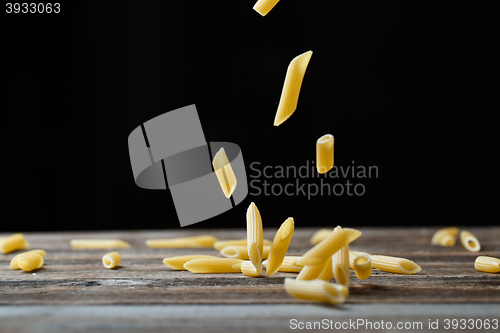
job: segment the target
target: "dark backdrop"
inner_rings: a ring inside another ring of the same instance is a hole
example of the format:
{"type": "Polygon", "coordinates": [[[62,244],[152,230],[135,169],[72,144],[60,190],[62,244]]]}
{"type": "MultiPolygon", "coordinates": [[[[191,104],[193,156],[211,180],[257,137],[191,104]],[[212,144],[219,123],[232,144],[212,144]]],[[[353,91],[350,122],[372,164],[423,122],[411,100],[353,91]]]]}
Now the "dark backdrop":
{"type": "Polygon", "coordinates": [[[265,225],[276,227],[292,215],[297,226],[462,225],[490,225],[498,223],[499,154],[500,28],[497,12],[486,3],[402,1],[343,1],[315,2],[292,0],[282,1],[264,18],[252,9],[255,0],[223,1],[87,1],[62,3],[61,14],[2,14],[3,78],[7,84],[4,114],[2,231],[161,228],[179,228],[178,221],[169,191],[143,190],[135,185],[128,155],[127,136],[139,124],[167,111],[196,103],[207,141],[230,141],[240,145],[250,175],[249,163],[258,161],[265,165],[303,165],[315,158],[315,142],[323,133],[335,135],[335,165],[377,165],[380,177],[363,181],[367,192],[362,196],[294,196],[250,196],[233,210],[190,227],[245,227],[245,211],[252,200],[258,205],[265,225]],[[272,126],[287,67],[292,58],[309,49],[314,52],[306,73],[296,113],[280,127],[272,126]]]}

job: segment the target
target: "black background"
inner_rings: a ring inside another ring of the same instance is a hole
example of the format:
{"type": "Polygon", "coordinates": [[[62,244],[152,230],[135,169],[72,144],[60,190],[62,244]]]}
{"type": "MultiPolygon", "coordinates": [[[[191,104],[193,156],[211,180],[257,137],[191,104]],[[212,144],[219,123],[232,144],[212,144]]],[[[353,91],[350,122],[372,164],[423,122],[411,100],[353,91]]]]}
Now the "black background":
{"type": "Polygon", "coordinates": [[[264,225],[275,227],[292,215],[297,227],[326,225],[371,226],[498,225],[499,182],[500,34],[499,13],[488,2],[358,1],[282,1],[264,18],[252,9],[255,0],[221,1],[89,1],[61,3],[61,14],[2,14],[3,71],[7,95],[4,117],[2,231],[49,230],[180,228],[169,191],[143,190],[135,185],[128,155],[127,136],[138,125],[162,113],[195,103],[208,141],[232,141],[241,147],[249,176],[253,174],[248,165],[256,160],[265,165],[302,165],[315,159],[315,141],[326,132],[335,135],[335,165],[376,165],[379,169],[379,179],[362,180],[367,192],[362,196],[282,197],[249,196],[231,211],[187,228],[245,227],[245,211],[252,200],[259,206],[264,225]],[[314,52],[307,70],[295,114],[279,127],[272,126],[288,63],[299,54],[309,50],[314,52]]]}

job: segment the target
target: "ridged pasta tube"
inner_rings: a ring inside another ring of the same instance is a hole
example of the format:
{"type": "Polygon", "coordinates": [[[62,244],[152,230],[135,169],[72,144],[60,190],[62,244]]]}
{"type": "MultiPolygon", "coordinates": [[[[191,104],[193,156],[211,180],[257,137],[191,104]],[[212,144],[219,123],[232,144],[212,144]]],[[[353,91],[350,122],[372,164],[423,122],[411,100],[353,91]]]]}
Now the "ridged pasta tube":
{"type": "Polygon", "coordinates": [[[334,278],[334,272],[332,264],[332,261],[333,255],[330,259],[325,262],[325,265],[323,269],[317,278],[321,280],[327,281],[327,282],[334,278]]]}
{"type": "Polygon", "coordinates": [[[18,258],[18,266],[23,270],[28,272],[42,267],[44,263],[44,260],[42,256],[36,253],[28,253],[18,258]]]}
{"type": "Polygon", "coordinates": [[[297,107],[298,98],[305,73],[309,62],[313,52],[312,51],[308,51],[294,58],[290,63],[288,67],[282,92],[275,118],[274,122],[274,126],[279,126],[289,118],[293,114],[297,107]]]}
{"type": "MultiPolygon", "coordinates": [[[[413,261],[403,258],[389,256],[379,255],[373,255],[362,252],[352,251],[350,253],[350,261],[354,261],[355,257],[364,254],[370,256],[372,268],[378,269],[382,271],[401,274],[415,274],[421,271],[421,267],[413,261]]],[[[354,269],[354,265],[352,268],[354,269]]]]}
{"type": "MultiPolygon", "coordinates": [[[[246,245],[235,245],[233,246],[228,246],[224,248],[220,251],[220,254],[225,257],[228,258],[247,260],[249,259],[248,248],[246,245]]],[[[269,255],[271,247],[270,245],[264,245],[263,248],[262,259],[267,259],[269,255]]]]}
{"type": "Polygon", "coordinates": [[[252,202],[248,208],[246,213],[247,227],[247,242],[248,252],[250,260],[258,271],[261,267],[263,248],[263,232],[262,221],[260,213],[256,205],[252,202]]]}
{"type": "Polygon", "coordinates": [[[308,265],[304,266],[297,277],[297,280],[313,280],[318,278],[323,271],[329,262],[331,268],[331,260],[327,260],[317,265],[308,265]]]}
{"type": "Polygon", "coordinates": [[[102,262],[105,268],[110,269],[117,267],[121,261],[121,257],[119,253],[114,251],[115,252],[111,252],[104,255],[102,259],[102,262]]]}
{"type": "MultiPolygon", "coordinates": [[[[335,281],[339,284],[343,285],[349,288],[350,279],[349,260],[349,245],[347,244],[339,249],[339,250],[332,255],[332,267],[333,273],[335,277],[335,281]]],[[[334,229],[334,233],[340,232],[343,229],[339,226],[334,229]]]]}
{"type": "Polygon", "coordinates": [[[282,263],[287,251],[293,235],[294,229],[294,219],[290,217],[286,220],[282,224],[277,232],[273,241],[267,262],[266,271],[266,276],[270,276],[278,271],[282,263]]]}
{"type": "Polygon", "coordinates": [[[279,1],[280,0],[258,0],[255,4],[253,8],[256,11],[263,16],[266,16],[273,8],[279,1]]]}
{"type": "Polygon", "coordinates": [[[333,229],[329,229],[323,228],[314,233],[312,237],[311,238],[310,242],[312,245],[316,245],[330,235],[333,231],[333,229]]]}
{"type": "Polygon", "coordinates": [[[321,137],[317,140],[316,147],[316,165],[318,173],[323,174],[327,172],[333,168],[334,162],[334,137],[330,134],[326,134],[321,137]]]}
{"type": "Polygon", "coordinates": [[[496,273],[500,272],[500,259],[494,257],[484,256],[478,256],[475,261],[475,268],[480,271],[491,273],[496,273]]]}
{"type": "MultiPolygon", "coordinates": [[[[239,246],[244,245],[242,246],[247,246],[247,239],[245,238],[246,239],[242,239],[228,240],[218,241],[213,244],[213,247],[218,251],[220,251],[224,248],[228,246],[239,246]]],[[[264,246],[269,245],[269,247],[272,243],[271,241],[267,239],[263,239],[263,244],[264,246]]]]}
{"type": "Polygon", "coordinates": [[[25,249],[25,240],[24,235],[20,233],[16,233],[16,234],[11,235],[4,239],[0,242],[0,250],[2,254],[7,254],[18,250],[25,249]]]}
{"type": "Polygon", "coordinates": [[[74,239],[69,242],[73,249],[100,249],[123,248],[129,248],[130,246],[129,244],[121,240],[115,239],[74,239]]]}
{"type": "Polygon", "coordinates": [[[481,246],[477,238],[472,233],[468,231],[462,230],[460,233],[460,239],[463,246],[468,250],[472,252],[476,252],[480,251],[481,247],[481,246]]]}
{"type": "MultiPolygon", "coordinates": [[[[300,266],[295,263],[302,257],[298,256],[285,256],[282,263],[277,271],[282,272],[300,272],[304,266],[300,266]]],[[[264,261],[263,261],[262,265],[267,268],[267,260],[266,260],[264,261]]]]}
{"type": "Polygon", "coordinates": [[[217,258],[217,257],[209,255],[187,255],[185,256],[178,256],[174,257],[166,258],[163,259],[163,263],[167,266],[173,269],[178,270],[186,270],[183,265],[187,262],[191,260],[205,258],[217,258]]]}
{"type": "Polygon", "coordinates": [[[341,304],[345,302],[346,297],[344,296],[346,287],[333,283],[329,283],[318,279],[310,281],[306,280],[298,280],[290,278],[285,278],[285,288],[288,294],[295,298],[314,301],[325,302],[332,304],[341,304]]]}
{"type": "Polygon", "coordinates": [[[456,238],[459,232],[459,229],[455,227],[449,227],[438,230],[435,234],[434,234],[431,240],[431,244],[438,245],[447,247],[454,246],[456,242],[456,238]]]}
{"type": "Polygon", "coordinates": [[[227,199],[231,196],[235,189],[237,184],[237,181],[227,156],[225,152],[224,148],[221,148],[214,157],[212,164],[217,177],[221,186],[223,192],[227,199]]]}
{"type": "Polygon", "coordinates": [[[46,253],[44,250],[36,249],[37,250],[33,250],[16,255],[11,261],[10,264],[11,269],[18,270],[16,269],[20,269],[19,265],[18,264],[18,259],[29,254],[34,253],[40,255],[42,258],[45,257],[46,253]]]}
{"type": "Polygon", "coordinates": [[[146,240],[145,243],[149,248],[191,248],[212,247],[219,239],[211,235],[201,235],[199,236],[187,237],[183,237],[167,239],[158,239],[146,240]]]}
{"type": "Polygon", "coordinates": [[[364,254],[355,257],[353,261],[353,264],[356,276],[361,280],[362,280],[366,279],[372,275],[371,259],[368,255],[364,254]]]}
{"type": "Polygon", "coordinates": [[[217,258],[202,258],[188,261],[183,265],[186,270],[196,273],[202,273],[206,274],[213,273],[237,273],[241,272],[241,263],[244,261],[239,259],[217,258]]]}
{"type": "Polygon", "coordinates": [[[241,271],[244,275],[253,277],[257,277],[261,275],[262,273],[262,265],[261,268],[257,270],[251,261],[243,261],[241,264],[241,271]]]}

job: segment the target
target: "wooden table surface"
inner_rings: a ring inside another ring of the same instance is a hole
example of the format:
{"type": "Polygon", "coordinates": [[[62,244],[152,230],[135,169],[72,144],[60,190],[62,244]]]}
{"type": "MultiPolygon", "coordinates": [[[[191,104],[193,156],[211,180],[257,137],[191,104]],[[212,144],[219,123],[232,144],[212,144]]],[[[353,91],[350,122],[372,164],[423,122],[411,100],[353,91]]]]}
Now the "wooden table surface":
{"type": "MultiPolygon", "coordinates": [[[[270,277],[251,278],[240,274],[196,274],[186,271],[174,271],[162,264],[162,258],[190,254],[218,254],[211,248],[189,249],[149,249],[144,244],[145,239],[180,237],[205,234],[210,234],[222,239],[246,238],[246,230],[210,230],[186,229],[167,231],[60,232],[40,233],[24,233],[33,248],[41,248],[47,252],[43,268],[32,273],[9,269],[9,262],[15,253],[0,256],[0,327],[5,331],[19,332],[49,329],[53,332],[68,332],[89,329],[96,331],[137,331],[146,326],[151,331],[194,331],[202,328],[206,331],[289,331],[291,318],[320,318],[355,319],[361,316],[389,320],[393,318],[425,321],[426,326],[429,319],[462,318],[500,318],[500,275],[475,271],[474,260],[479,255],[500,257],[500,227],[478,228],[465,228],[474,233],[481,242],[482,250],[478,253],[469,252],[459,243],[454,247],[430,246],[430,239],[437,228],[358,228],[364,234],[351,245],[351,249],[376,254],[404,257],[414,261],[422,267],[422,271],[414,275],[399,275],[375,270],[369,279],[361,281],[351,272],[350,296],[344,306],[331,306],[311,303],[292,298],[285,291],[283,283],[285,277],[296,277],[295,273],[278,273],[270,277]],[[76,238],[116,238],[129,242],[133,247],[119,250],[123,260],[117,269],[107,271],[100,260],[107,250],[72,250],[68,241],[76,238]]],[[[309,238],[318,228],[296,229],[288,253],[290,255],[301,255],[310,248],[309,238]]],[[[272,240],[277,229],[266,228],[265,237],[272,240]]]]}

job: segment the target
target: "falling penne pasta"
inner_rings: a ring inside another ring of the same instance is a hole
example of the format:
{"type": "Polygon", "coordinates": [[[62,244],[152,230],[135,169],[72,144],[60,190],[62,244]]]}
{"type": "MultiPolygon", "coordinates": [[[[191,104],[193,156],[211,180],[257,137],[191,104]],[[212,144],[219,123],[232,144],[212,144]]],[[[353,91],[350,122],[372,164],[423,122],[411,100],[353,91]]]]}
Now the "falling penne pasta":
{"type": "Polygon", "coordinates": [[[19,257],[17,263],[18,266],[23,270],[29,272],[31,271],[42,267],[44,263],[44,258],[40,255],[36,253],[32,252],[19,257]]]}
{"type": "MultiPolygon", "coordinates": [[[[218,251],[220,251],[224,248],[228,246],[240,246],[242,245],[246,247],[247,245],[247,240],[246,238],[244,239],[228,240],[218,241],[213,244],[213,247],[218,251]]],[[[269,245],[269,247],[272,243],[271,241],[267,239],[263,239],[263,244],[264,246],[269,245]]]]}
{"type": "Polygon", "coordinates": [[[105,268],[110,269],[117,267],[121,261],[121,257],[119,253],[117,252],[111,252],[106,254],[105,254],[102,259],[102,262],[105,268]]]}
{"type": "Polygon", "coordinates": [[[186,237],[175,238],[167,239],[158,239],[146,240],[145,243],[149,248],[190,248],[211,247],[219,240],[215,237],[210,235],[200,235],[202,236],[186,237]]]}
{"type": "Polygon", "coordinates": [[[306,280],[298,280],[290,278],[285,278],[285,288],[288,294],[296,298],[300,299],[324,302],[335,304],[341,304],[345,302],[345,287],[334,283],[329,283],[318,279],[310,281],[306,280]]]}
{"type": "Polygon", "coordinates": [[[326,134],[317,140],[316,147],[316,153],[317,161],[316,165],[318,173],[323,174],[327,172],[333,168],[334,162],[334,137],[330,134],[326,134]]]}
{"type": "Polygon", "coordinates": [[[266,16],[271,10],[279,1],[280,0],[258,0],[255,4],[253,8],[256,11],[263,16],[266,16]]]}
{"type": "Polygon", "coordinates": [[[202,273],[206,274],[215,273],[237,273],[241,272],[241,263],[244,261],[239,259],[217,258],[201,258],[188,261],[182,266],[187,270],[196,273],[202,273]]]}
{"type": "Polygon", "coordinates": [[[435,245],[446,246],[444,247],[454,246],[456,242],[456,238],[459,232],[459,229],[455,227],[448,227],[439,230],[434,234],[431,240],[431,243],[435,245]]]}
{"type": "Polygon", "coordinates": [[[18,264],[18,259],[22,257],[31,253],[34,253],[40,255],[42,258],[45,257],[46,253],[44,250],[36,249],[37,250],[33,250],[16,255],[11,261],[10,264],[11,269],[18,270],[16,269],[20,269],[19,265],[18,264]]]}
{"type": "Polygon", "coordinates": [[[260,269],[262,260],[263,248],[263,232],[262,221],[260,213],[253,201],[248,208],[246,213],[247,227],[247,244],[248,252],[250,260],[254,265],[256,269],[260,269]]]}
{"type": "MultiPolygon", "coordinates": [[[[350,279],[349,260],[349,245],[347,244],[342,247],[336,252],[332,256],[332,268],[336,283],[343,285],[347,288],[349,288],[350,279]]],[[[343,229],[339,226],[334,229],[334,233],[340,232],[343,229]]]]}
{"type": "Polygon", "coordinates": [[[319,275],[318,275],[317,279],[323,280],[328,282],[329,281],[333,278],[334,278],[334,272],[332,264],[332,260],[333,256],[331,256],[325,263],[325,265],[323,269],[319,275]]]}
{"type": "Polygon", "coordinates": [[[287,251],[293,235],[294,229],[294,219],[290,217],[282,224],[277,232],[273,241],[267,262],[266,271],[266,276],[270,276],[278,271],[282,263],[287,251]]]}
{"type": "Polygon", "coordinates": [[[371,276],[372,270],[371,263],[371,259],[368,255],[364,254],[363,254],[356,256],[353,261],[353,264],[356,276],[358,277],[358,279],[362,280],[366,279],[371,276]]]}
{"type": "Polygon", "coordinates": [[[315,233],[313,235],[311,238],[310,242],[312,245],[316,245],[330,235],[333,231],[332,229],[326,229],[324,228],[319,230],[315,233]]]}
{"type": "Polygon", "coordinates": [[[25,240],[24,235],[20,233],[17,233],[7,237],[0,242],[0,252],[3,254],[7,254],[18,250],[25,249],[25,240]]]}
{"type": "Polygon", "coordinates": [[[481,247],[481,246],[477,238],[470,232],[463,230],[460,233],[460,239],[463,246],[468,250],[472,252],[476,252],[480,251],[481,247]]]}
{"type": "MultiPolygon", "coordinates": [[[[249,258],[248,249],[246,245],[236,245],[232,246],[228,246],[222,249],[220,252],[221,255],[227,258],[238,259],[247,260],[251,258],[249,258]]],[[[264,247],[263,245],[263,250],[262,259],[267,259],[269,255],[271,247],[270,245],[265,245],[264,247]]]]}
{"type": "Polygon", "coordinates": [[[275,118],[274,122],[274,126],[279,126],[291,116],[296,109],[299,95],[303,79],[309,62],[313,52],[312,51],[308,51],[294,58],[290,63],[288,67],[282,92],[275,118]]]}
{"type": "Polygon", "coordinates": [[[305,265],[316,265],[321,263],[325,261],[336,252],[356,239],[361,236],[361,232],[357,230],[348,228],[344,228],[336,232],[332,232],[329,236],[305,253],[299,261],[298,263],[305,265]]]}
{"type": "Polygon", "coordinates": [[[231,196],[235,189],[237,184],[236,178],[226,154],[224,148],[221,148],[214,157],[212,164],[224,194],[228,198],[231,196]]]}
{"type": "Polygon", "coordinates": [[[261,275],[262,273],[262,265],[260,269],[256,269],[254,265],[253,265],[251,261],[243,261],[241,264],[241,271],[244,275],[253,277],[257,277],[261,275]]]}
{"type": "Polygon", "coordinates": [[[496,273],[500,272],[500,259],[494,257],[484,256],[478,256],[475,261],[475,268],[480,271],[491,273],[496,273]]]}
{"type": "Polygon", "coordinates": [[[163,259],[163,263],[167,266],[173,269],[178,270],[185,270],[184,265],[185,263],[191,260],[205,258],[217,258],[217,257],[209,255],[187,255],[185,256],[178,256],[174,257],[166,258],[163,259]]]}
{"type": "Polygon", "coordinates": [[[318,278],[323,271],[327,264],[330,263],[330,268],[331,266],[331,261],[329,260],[324,261],[324,262],[317,265],[308,265],[304,266],[297,277],[297,280],[313,280],[318,278]]]}
{"type": "MultiPolygon", "coordinates": [[[[295,263],[300,259],[300,256],[285,256],[282,263],[277,271],[282,272],[300,272],[304,266],[300,266],[295,263]]],[[[267,260],[266,260],[261,264],[267,269],[267,260]]]]}
{"type": "Polygon", "coordinates": [[[69,242],[73,249],[99,249],[122,248],[129,248],[130,246],[129,244],[121,240],[113,239],[74,239],[69,242]]]}

